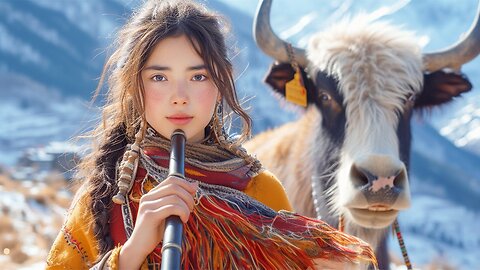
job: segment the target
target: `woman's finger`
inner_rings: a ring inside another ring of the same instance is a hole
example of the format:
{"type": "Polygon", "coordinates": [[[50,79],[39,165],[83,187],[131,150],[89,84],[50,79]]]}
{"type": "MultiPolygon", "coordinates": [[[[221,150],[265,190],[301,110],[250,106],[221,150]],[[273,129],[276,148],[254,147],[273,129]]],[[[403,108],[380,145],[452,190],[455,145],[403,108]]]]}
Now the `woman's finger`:
{"type": "Polygon", "coordinates": [[[198,188],[198,182],[191,182],[181,178],[174,176],[168,176],[167,178],[154,188],[152,190],[160,189],[164,186],[174,184],[174,185],[178,185],[182,187],[189,192],[189,193],[194,194],[198,188]]]}
{"type": "Polygon", "coordinates": [[[169,195],[153,200],[145,201],[141,203],[140,208],[144,211],[150,211],[158,209],[161,207],[168,205],[172,205],[176,204],[186,208],[189,212],[193,210],[194,202],[193,198],[191,195],[187,194],[187,198],[185,199],[181,197],[176,194],[171,194],[173,195],[169,195]]]}
{"type": "Polygon", "coordinates": [[[171,183],[161,186],[163,187],[153,189],[146,194],[141,197],[140,204],[142,204],[151,201],[156,201],[164,197],[175,195],[179,197],[179,199],[183,200],[190,208],[193,207],[194,201],[194,197],[192,193],[191,193],[182,186],[178,185],[175,183],[171,183]]]}
{"type": "Polygon", "coordinates": [[[183,223],[187,222],[190,216],[190,211],[186,206],[186,205],[180,202],[179,203],[167,204],[149,212],[150,215],[159,221],[163,221],[164,220],[168,217],[173,215],[175,216],[179,216],[183,223]]]}

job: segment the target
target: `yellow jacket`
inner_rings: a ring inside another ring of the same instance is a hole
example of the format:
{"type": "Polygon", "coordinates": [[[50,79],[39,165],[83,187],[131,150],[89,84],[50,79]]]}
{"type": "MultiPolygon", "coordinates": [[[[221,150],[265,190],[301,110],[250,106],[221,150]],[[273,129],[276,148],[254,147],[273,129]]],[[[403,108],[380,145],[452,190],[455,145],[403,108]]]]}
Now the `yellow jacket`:
{"type": "MultiPolygon", "coordinates": [[[[59,234],[53,244],[47,259],[47,269],[89,269],[99,260],[99,252],[97,240],[94,235],[92,223],[93,217],[90,209],[91,203],[89,193],[85,192],[80,195],[78,200],[73,207],[59,234]]],[[[246,194],[268,206],[276,211],[283,210],[292,211],[292,208],[287,198],[284,188],[274,175],[267,171],[263,171],[251,180],[244,191],[246,194]]],[[[120,246],[114,248],[106,264],[111,269],[118,269],[118,255],[122,247],[120,246]]],[[[142,269],[146,268],[146,264],[144,264],[142,269]]]]}

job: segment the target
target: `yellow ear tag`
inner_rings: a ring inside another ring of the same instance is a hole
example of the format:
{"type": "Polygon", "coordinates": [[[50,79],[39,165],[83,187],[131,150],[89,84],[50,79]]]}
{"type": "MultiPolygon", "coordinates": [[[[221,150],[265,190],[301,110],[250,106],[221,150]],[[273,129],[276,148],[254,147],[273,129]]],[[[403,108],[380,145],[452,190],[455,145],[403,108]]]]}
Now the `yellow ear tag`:
{"type": "Polygon", "coordinates": [[[300,79],[300,75],[297,71],[294,75],[294,77],[291,81],[287,82],[285,88],[285,92],[286,100],[295,104],[305,107],[307,106],[307,92],[300,79]]]}

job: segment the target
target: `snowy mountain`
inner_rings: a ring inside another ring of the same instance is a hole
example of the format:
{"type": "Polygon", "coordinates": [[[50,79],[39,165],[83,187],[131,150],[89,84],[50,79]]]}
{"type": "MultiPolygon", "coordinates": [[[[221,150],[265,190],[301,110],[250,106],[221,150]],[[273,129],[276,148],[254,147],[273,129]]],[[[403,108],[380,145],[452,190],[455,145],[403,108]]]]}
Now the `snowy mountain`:
{"type": "Polygon", "coordinates": [[[414,177],[418,178],[418,185],[424,186],[418,191],[427,192],[431,192],[430,195],[447,199],[461,204],[474,210],[479,210],[480,186],[480,166],[480,157],[457,147],[453,145],[450,141],[438,134],[438,132],[428,124],[414,122],[412,127],[414,135],[413,142],[413,149],[411,167],[414,177]]]}
{"type": "MultiPolygon", "coordinates": [[[[52,141],[66,140],[87,130],[99,120],[98,111],[90,108],[89,99],[95,88],[114,30],[122,24],[136,2],[129,0],[74,1],[24,0],[1,0],[0,5],[0,149],[0,164],[11,166],[26,148],[45,145],[52,141]]],[[[463,71],[470,77],[475,89],[450,105],[438,110],[423,121],[413,123],[413,144],[411,173],[413,205],[411,209],[401,214],[400,221],[413,263],[420,266],[448,254],[448,260],[460,269],[472,269],[480,265],[480,233],[472,227],[480,222],[480,134],[480,58],[464,66],[463,71]]],[[[272,23],[278,33],[299,46],[304,46],[308,36],[340,18],[362,12],[371,12],[373,17],[382,17],[416,31],[427,51],[440,49],[454,42],[462,32],[467,30],[474,16],[476,1],[468,0],[459,5],[446,0],[436,1],[352,1],[305,1],[300,5],[284,0],[273,3],[272,23]]],[[[262,82],[271,60],[255,47],[251,32],[256,1],[208,0],[207,4],[227,17],[233,30],[230,40],[240,98],[246,99],[245,105],[250,107],[255,133],[295,119],[297,115],[276,99],[262,82]]],[[[393,238],[389,246],[400,257],[397,243],[393,238]]]]}
{"type": "MultiPolygon", "coordinates": [[[[442,135],[448,138],[458,146],[476,154],[480,156],[480,100],[479,95],[470,95],[460,102],[452,105],[448,111],[446,116],[439,115],[438,117],[433,118],[432,123],[437,130],[439,130],[442,135]]],[[[477,70],[474,74],[477,79],[480,75],[477,70]]],[[[440,114],[443,112],[438,112],[436,113],[440,114]]]]}
{"type": "Polygon", "coordinates": [[[0,156],[0,164],[13,165],[22,152],[31,147],[36,147],[45,145],[52,141],[65,141],[71,139],[73,135],[78,135],[88,130],[95,120],[96,116],[86,100],[78,97],[65,97],[56,91],[52,91],[47,87],[27,77],[14,73],[4,73],[0,72],[0,79],[2,90],[0,94],[0,145],[2,149],[0,156]]]}
{"type": "Polygon", "coordinates": [[[103,29],[94,25],[104,25],[110,32],[114,31],[112,25],[120,23],[117,19],[125,9],[122,5],[111,1],[97,1],[89,5],[81,1],[75,1],[66,6],[64,1],[37,1],[22,0],[18,1],[0,1],[0,145],[2,149],[0,163],[12,165],[25,148],[44,145],[53,140],[64,141],[89,129],[97,118],[88,102],[95,88],[106,55],[101,53],[107,42],[107,33],[90,29],[103,29]],[[102,12],[117,14],[115,18],[97,15],[102,12]],[[82,24],[77,22],[89,23],[92,25],[81,28],[82,24]],[[67,16],[74,13],[78,18],[67,16]],[[52,8],[58,5],[58,9],[52,8]]]}
{"type": "Polygon", "coordinates": [[[54,88],[69,96],[74,95],[86,97],[95,88],[95,79],[98,75],[99,69],[103,60],[98,58],[93,61],[84,60],[93,58],[98,43],[95,36],[90,35],[79,28],[75,22],[70,20],[62,13],[39,5],[33,1],[23,0],[20,1],[0,1],[0,33],[2,37],[0,44],[1,67],[4,71],[25,76],[49,88],[54,88]]]}

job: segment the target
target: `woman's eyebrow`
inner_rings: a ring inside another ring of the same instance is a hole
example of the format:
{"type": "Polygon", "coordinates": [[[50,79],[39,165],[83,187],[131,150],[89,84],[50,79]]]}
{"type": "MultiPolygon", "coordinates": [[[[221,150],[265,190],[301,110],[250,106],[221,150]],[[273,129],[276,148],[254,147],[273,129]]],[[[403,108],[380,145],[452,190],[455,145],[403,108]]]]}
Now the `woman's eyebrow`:
{"type": "Polygon", "coordinates": [[[166,66],[151,65],[151,66],[146,67],[142,70],[156,70],[160,71],[165,70],[171,70],[171,68],[166,66]]]}
{"type": "Polygon", "coordinates": [[[206,66],[203,64],[200,65],[192,66],[186,69],[189,70],[199,70],[206,69],[206,66]]]}
{"type": "MultiPolygon", "coordinates": [[[[147,67],[146,67],[142,70],[155,70],[160,71],[167,70],[171,70],[171,68],[167,66],[152,65],[147,67]]],[[[203,64],[198,65],[192,66],[187,68],[187,70],[199,70],[206,69],[206,66],[203,64]]]]}

